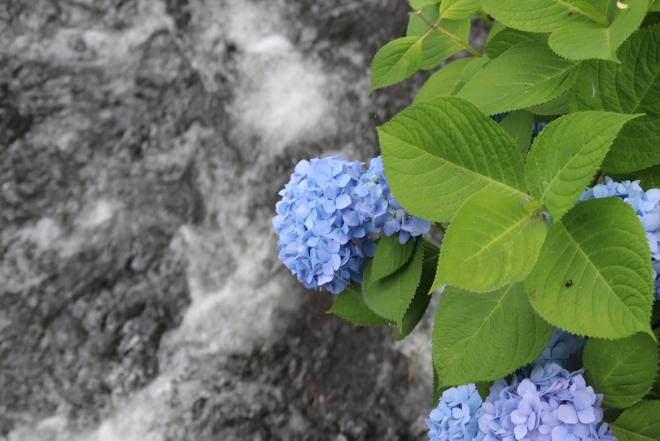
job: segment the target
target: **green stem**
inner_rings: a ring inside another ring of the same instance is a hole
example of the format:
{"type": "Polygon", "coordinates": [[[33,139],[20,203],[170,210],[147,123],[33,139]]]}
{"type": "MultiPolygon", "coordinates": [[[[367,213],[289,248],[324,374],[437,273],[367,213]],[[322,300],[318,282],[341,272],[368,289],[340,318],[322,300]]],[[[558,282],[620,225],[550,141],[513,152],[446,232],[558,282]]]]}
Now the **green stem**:
{"type": "MultiPolygon", "coordinates": [[[[439,24],[442,19],[443,18],[439,18],[435,23],[431,22],[428,18],[424,16],[421,10],[417,10],[415,14],[428,26],[429,26],[430,30],[434,30],[444,35],[453,41],[461,45],[466,50],[476,57],[480,57],[483,55],[473,47],[467,42],[454,34],[446,30],[439,27],[439,24]]],[[[428,31],[424,36],[428,35],[428,31]]]]}

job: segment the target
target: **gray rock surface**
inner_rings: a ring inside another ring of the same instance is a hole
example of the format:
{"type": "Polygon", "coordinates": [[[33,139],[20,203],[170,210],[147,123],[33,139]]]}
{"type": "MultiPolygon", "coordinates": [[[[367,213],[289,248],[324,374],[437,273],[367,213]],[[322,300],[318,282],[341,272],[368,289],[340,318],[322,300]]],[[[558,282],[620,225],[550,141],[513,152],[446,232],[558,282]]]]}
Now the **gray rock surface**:
{"type": "Polygon", "coordinates": [[[276,240],[269,225],[277,195],[297,160],[338,151],[351,159],[368,160],[378,148],[374,128],[410,102],[420,79],[368,96],[370,58],[378,47],[405,30],[406,4],[401,0],[3,0],[0,9],[0,440],[164,441],[169,440],[420,440],[424,431],[422,420],[430,405],[429,323],[404,343],[392,344],[388,330],[355,328],[323,313],[331,303],[330,295],[304,291],[276,259],[276,240]]]}

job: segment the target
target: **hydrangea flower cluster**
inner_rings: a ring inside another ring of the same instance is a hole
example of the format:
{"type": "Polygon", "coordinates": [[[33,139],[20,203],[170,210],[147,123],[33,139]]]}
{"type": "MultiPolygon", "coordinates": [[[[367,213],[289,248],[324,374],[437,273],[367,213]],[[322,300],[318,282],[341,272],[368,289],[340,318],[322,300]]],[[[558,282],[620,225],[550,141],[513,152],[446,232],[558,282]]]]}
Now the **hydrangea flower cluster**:
{"type": "Polygon", "coordinates": [[[617,182],[606,176],[604,183],[596,185],[592,188],[588,189],[581,195],[580,200],[582,201],[595,198],[617,197],[628,203],[635,211],[640,220],[645,231],[646,235],[652,255],[655,281],[655,296],[656,300],[660,300],[660,207],[660,189],[651,189],[645,192],[641,187],[639,181],[625,181],[617,182]]]}
{"type": "Polygon", "coordinates": [[[602,395],[596,394],[591,387],[587,386],[581,371],[571,372],[554,363],[547,363],[543,366],[536,366],[528,378],[518,381],[515,377],[510,384],[501,379],[493,385],[489,396],[484,402],[478,415],[479,441],[594,441],[614,439],[606,428],[601,425],[603,414],[601,406],[602,395]]]}
{"type": "Polygon", "coordinates": [[[429,430],[428,435],[430,441],[443,441],[447,440],[470,441],[477,438],[478,426],[477,415],[482,404],[482,400],[474,384],[470,384],[451,388],[443,392],[438,405],[430,414],[429,418],[425,420],[429,430]]]}
{"type": "Polygon", "coordinates": [[[344,290],[352,281],[361,282],[363,268],[366,258],[373,256],[375,245],[371,235],[383,233],[389,236],[398,232],[401,244],[430,230],[430,224],[405,212],[392,196],[384,176],[380,157],[373,159],[370,168],[364,173],[360,162],[349,162],[337,156],[299,161],[290,180],[280,192],[282,199],[277,203],[273,226],[278,235],[279,258],[306,287],[312,289],[321,288],[337,294],[344,290]]]}

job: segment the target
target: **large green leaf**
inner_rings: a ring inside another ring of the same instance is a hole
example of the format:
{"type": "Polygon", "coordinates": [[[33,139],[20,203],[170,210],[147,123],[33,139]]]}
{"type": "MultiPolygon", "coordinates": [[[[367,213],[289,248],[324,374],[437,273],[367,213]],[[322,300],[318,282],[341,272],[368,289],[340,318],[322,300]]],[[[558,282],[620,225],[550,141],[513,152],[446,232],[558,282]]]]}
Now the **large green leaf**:
{"type": "Polygon", "coordinates": [[[656,441],[660,440],[660,401],[651,401],[647,400],[641,402],[630,408],[625,410],[614,422],[610,424],[618,441],[656,441]]]}
{"type": "Polygon", "coordinates": [[[543,204],[557,221],[571,208],[597,171],[614,140],[625,123],[634,118],[634,116],[600,111],[575,112],[561,117],[548,124],[535,140],[525,165],[526,178],[529,191],[543,204]]]}
{"type": "Polygon", "coordinates": [[[523,108],[547,102],[561,95],[571,87],[575,78],[576,63],[565,59],[555,54],[541,41],[532,40],[523,42],[507,50],[498,57],[491,61],[472,77],[457,95],[473,103],[486,114],[494,114],[523,108]]]}
{"type": "Polygon", "coordinates": [[[460,87],[463,83],[463,75],[464,71],[468,65],[474,62],[480,62],[480,59],[472,58],[463,58],[452,62],[436,72],[428,79],[419,91],[415,99],[415,103],[432,101],[440,97],[452,96],[460,87]]]}
{"type": "Polygon", "coordinates": [[[396,340],[402,340],[412,332],[422,318],[427,308],[432,296],[429,295],[435,276],[438,258],[438,248],[422,239],[417,239],[422,241],[421,246],[424,246],[424,261],[422,267],[422,273],[420,282],[410,306],[409,307],[399,325],[393,329],[393,338],[396,340]]]}
{"type": "Polygon", "coordinates": [[[624,173],[648,168],[660,163],[660,24],[636,32],[622,45],[618,55],[621,63],[594,60],[582,64],[571,100],[572,110],[604,110],[621,113],[636,114],[644,113],[645,115],[627,124],[617,138],[603,164],[603,169],[610,173],[624,173]]]}
{"type": "Polygon", "coordinates": [[[583,357],[588,383],[599,393],[604,394],[605,405],[614,408],[627,408],[642,399],[650,390],[655,380],[658,367],[658,349],[657,344],[649,335],[639,333],[630,337],[612,341],[592,338],[587,341],[584,351],[583,357]]]}
{"type": "Polygon", "coordinates": [[[534,126],[534,115],[524,110],[519,110],[510,113],[499,123],[511,136],[518,146],[523,156],[526,156],[530,147],[531,140],[534,126]]]}
{"type": "Polygon", "coordinates": [[[443,0],[440,7],[440,14],[443,19],[459,19],[471,17],[481,6],[481,0],[443,0]]]}
{"type": "Polygon", "coordinates": [[[431,221],[447,221],[471,194],[487,187],[499,190],[512,195],[524,196],[523,158],[511,137],[495,122],[481,113],[474,105],[454,97],[438,98],[434,103],[421,103],[413,105],[397,115],[386,124],[378,128],[378,132],[386,176],[396,200],[412,214],[431,221]]]}
{"type": "Polygon", "coordinates": [[[529,32],[549,32],[571,23],[585,23],[594,22],[606,26],[610,0],[483,0],[483,9],[498,21],[509,27],[529,32]]]}
{"type": "Polygon", "coordinates": [[[413,257],[400,269],[387,277],[373,280],[372,276],[374,260],[368,261],[364,267],[362,289],[364,300],[367,306],[378,315],[396,323],[399,327],[415,295],[421,279],[424,254],[424,248],[420,241],[416,241],[413,257]]]}
{"type": "Polygon", "coordinates": [[[485,189],[470,197],[457,212],[449,226],[443,241],[439,266],[435,285],[446,284],[477,292],[485,292],[492,291],[511,283],[523,280],[531,270],[538,256],[547,232],[547,226],[534,209],[538,209],[538,204],[526,202],[524,197],[516,197],[489,189],[485,189]]]}
{"type": "Polygon", "coordinates": [[[653,280],[650,252],[644,231],[635,213],[628,204],[616,198],[605,198],[582,202],[569,211],[560,222],[556,222],[551,228],[536,265],[525,282],[531,302],[537,312],[550,323],[574,334],[613,339],[626,337],[638,332],[650,332],[651,305],[653,301],[653,280]]]}
{"type": "Polygon", "coordinates": [[[557,53],[566,58],[574,60],[598,59],[611,60],[617,60],[616,52],[619,47],[640,25],[645,17],[648,6],[648,0],[626,0],[627,8],[617,8],[612,21],[609,26],[605,27],[598,23],[588,21],[571,23],[554,31],[550,36],[548,42],[550,47],[557,53]]]}
{"type": "Polygon", "coordinates": [[[543,351],[551,336],[552,328],[532,310],[521,284],[514,284],[492,293],[478,294],[450,287],[443,292],[437,312],[433,334],[433,363],[438,371],[440,386],[446,386],[498,379],[531,362],[543,351]]]}
{"type": "Polygon", "coordinates": [[[423,8],[422,13],[426,21],[421,18],[418,14],[411,14],[406,34],[408,36],[415,36],[423,38],[422,49],[422,62],[420,68],[424,70],[432,69],[445,59],[463,50],[464,46],[436,30],[431,30],[429,23],[433,24],[437,23],[438,28],[448,32],[465,41],[469,38],[470,28],[470,22],[469,18],[454,20],[442,20],[438,23],[439,15],[439,9],[437,5],[431,5],[423,8]]]}
{"type": "Polygon", "coordinates": [[[362,295],[361,290],[359,285],[351,285],[336,297],[332,307],[326,312],[339,317],[355,325],[362,326],[385,326],[390,322],[379,316],[369,309],[364,302],[362,295]]]}
{"type": "Polygon", "coordinates": [[[398,235],[394,235],[387,237],[382,237],[379,239],[373,259],[373,263],[370,276],[372,280],[377,280],[392,274],[408,262],[413,253],[415,241],[410,239],[404,244],[400,244],[398,235]]]}
{"type": "Polygon", "coordinates": [[[392,41],[383,46],[376,54],[372,62],[371,71],[371,91],[397,83],[413,75],[421,68],[423,59],[422,54],[422,47],[423,39],[420,37],[404,37],[392,41]]]}
{"type": "Polygon", "coordinates": [[[651,7],[650,5],[649,11],[658,12],[660,12],[660,0],[654,0],[652,3],[651,7]]]}

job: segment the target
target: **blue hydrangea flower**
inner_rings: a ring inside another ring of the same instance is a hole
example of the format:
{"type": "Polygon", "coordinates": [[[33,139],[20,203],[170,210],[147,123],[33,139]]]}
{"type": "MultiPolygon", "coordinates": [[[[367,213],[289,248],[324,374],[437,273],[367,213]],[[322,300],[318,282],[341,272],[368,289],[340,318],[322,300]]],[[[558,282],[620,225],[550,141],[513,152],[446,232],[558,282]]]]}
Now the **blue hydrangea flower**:
{"type": "Polygon", "coordinates": [[[382,162],[382,158],[378,156],[370,161],[369,169],[360,177],[360,183],[354,192],[359,200],[357,209],[362,223],[369,232],[383,232],[387,237],[399,232],[399,240],[402,245],[412,237],[416,237],[426,233],[430,230],[430,222],[411,215],[404,210],[395,200],[385,177],[382,162]]]}
{"type": "Polygon", "coordinates": [[[493,385],[489,396],[484,402],[478,417],[479,441],[597,441],[607,435],[607,428],[603,431],[601,424],[603,414],[601,406],[602,396],[595,393],[591,387],[587,386],[581,371],[570,372],[555,363],[548,363],[534,367],[529,377],[519,380],[515,375],[510,384],[501,379],[493,385]]]}
{"type": "Polygon", "coordinates": [[[581,354],[585,344],[586,340],[556,327],[553,331],[552,337],[548,345],[538,358],[534,361],[533,366],[544,365],[549,362],[554,363],[564,368],[573,368],[581,365],[581,354]]]}
{"type": "Polygon", "coordinates": [[[362,225],[356,207],[358,201],[355,195],[356,188],[360,183],[361,163],[349,162],[335,156],[325,158],[300,161],[285,188],[279,194],[283,197],[277,204],[273,225],[278,235],[279,258],[307,288],[322,288],[336,294],[345,289],[351,281],[361,281],[363,265],[366,258],[373,255],[375,245],[368,237],[368,230],[362,225]]]}
{"type": "Polygon", "coordinates": [[[470,384],[451,388],[443,392],[438,405],[430,414],[429,418],[425,420],[429,430],[428,435],[430,441],[446,441],[451,440],[470,441],[477,438],[478,429],[477,414],[480,408],[482,400],[478,393],[474,384],[470,384]]]}
{"type": "Polygon", "coordinates": [[[592,188],[588,189],[581,195],[580,200],[582,201],[594,198],[617,197],[625,201],[634,209],[644,228],[651,252],[653,261],[653,266],[655,281],[655,299],[660,301],[660,207],[659,203],[660,199],[660,189],[651,189],[645,192],[641,187],[638,181],[625,181],[617,182],[606,176],[604,183],[596,185],[592,188]]]}

